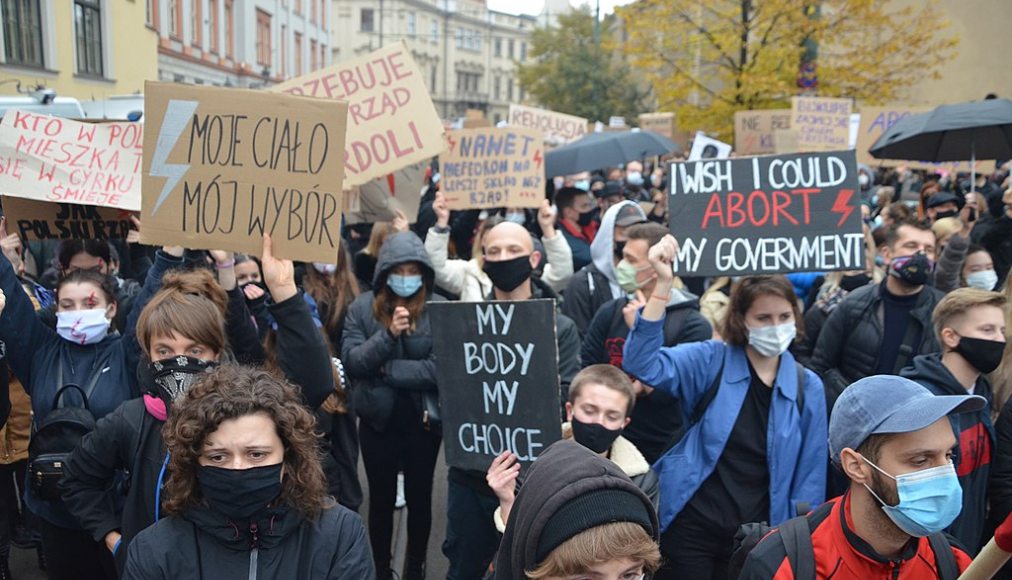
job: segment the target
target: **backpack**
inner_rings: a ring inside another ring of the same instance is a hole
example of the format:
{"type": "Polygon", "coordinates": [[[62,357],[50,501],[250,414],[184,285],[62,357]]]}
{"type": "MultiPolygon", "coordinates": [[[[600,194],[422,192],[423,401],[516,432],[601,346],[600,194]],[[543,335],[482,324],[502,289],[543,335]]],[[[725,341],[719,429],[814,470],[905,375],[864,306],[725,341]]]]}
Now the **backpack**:
{"type": "MultiPolygon", "coordinates": [[[[61,500],[61,492],[59,482],[63,475],[67,458],[85,436],[96,428],[96,420],[89,406],[89,398],[102,374],[102,370],[109,358],[108,354],[98,364],[84,389],[76,384],[67,384],[60,387],[56,393],[51,410],[33,431],[28,448],[29,454],[28,477],[33,495],[41,500],[56,501],[61,500]],[[83,406],[62,406],[62,400],[65,393],[75,390],[81,395],[83,406]]],[[[63,366],[61,360],[58,366],[57,377],[57,384],[62,384],[63,366]]]]}
{"type": "MultiPolygon", "coordinates": [[[[817,527],[829,513],[827,509],[820,517],[811,518],[803,515],[784,522],[776,528],[771,528],[767,523],[747,523],[740,526],[735,535],[728,571],[728,580],[738,580],[749,554],[753,549],[775,529],[779,530],[779,538],[785,548],[785,552],[795,580],[816,580],[816,565],[813,546],[811,538],[813,524],[817,527]]],[[[959,574],[958,566],[950,544],[945,534],[941,532],[928,536],[929,544],[935,556],[938,578],[942,580],[958,580],[959,574]]]]}

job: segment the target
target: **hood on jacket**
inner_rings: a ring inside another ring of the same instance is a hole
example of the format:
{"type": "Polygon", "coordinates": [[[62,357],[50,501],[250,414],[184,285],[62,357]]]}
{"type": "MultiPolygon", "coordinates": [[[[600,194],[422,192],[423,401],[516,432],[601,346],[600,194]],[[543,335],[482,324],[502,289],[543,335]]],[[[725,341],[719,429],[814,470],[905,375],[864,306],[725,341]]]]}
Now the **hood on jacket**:
{"type": "MultiPolygon", "coordinates": [[[[967,391],[958,381],[950,371],[943,365],[941,352],[916,356],[911,365],[901,370],[900,376],[929,387],[935,394],[956,395],[967,395],[967,391]]],[[[974,394],[982,396],[989,400],[991,399],[991,386],[985,375],[981,374],[976,381],[974,394]]]]}
{"type": "Polygon", "coordinates": [[[590,494],[611,493],[631,501],[629,510],[617,517],[605,514],[606,509],[584,511],[584,523],[590,523],[585,529],[613,521],[649,522],[648,534],[656,540],[660,537],[656,513],[648,497],[611,461],[603,459],[574,441],[562,439],[545,449],[531,467],[511,511],[495,563],[495,578],[500,579],[523,578],[525,571],[534,569],[544,557],[538,558],[539,548],[543,553],[542,536],[557,531],[560,526],[558,514],[565,514],[590,494]],[[587,520],[595,517],[603,518],[599,523],[587,520]]]}
{"type": "Polygon", "coordinates": [[[633,202],[626,200],[612,206],[605,212],[597,233],[591,245],[591,255],[594,266],[608,279],[611,286],[613,297],[618,297],[621,293],[616,278],[614,267],[614,234],[616,217],[622,207],[626,205],[638,205],[633,202]]]}
{"type": "Polygon", "coordinates": [[[408,262],[418,262],[423,268],[423,273],[429,289],[433,288],[434,268],[422,241],[414,232],[400,232],[388,236],[383,243],[379,254],[373,279],[373,288],[381,288],[390,270],[396,266],[408,262]]]}
{"type": "Polygon", "coordinates": [[[666,305],[666,310],[670,310],[680,308],[693,308],[698,310],[699,306],[699,297],[685,289],[672,288],[670,297],[666,305]]]}

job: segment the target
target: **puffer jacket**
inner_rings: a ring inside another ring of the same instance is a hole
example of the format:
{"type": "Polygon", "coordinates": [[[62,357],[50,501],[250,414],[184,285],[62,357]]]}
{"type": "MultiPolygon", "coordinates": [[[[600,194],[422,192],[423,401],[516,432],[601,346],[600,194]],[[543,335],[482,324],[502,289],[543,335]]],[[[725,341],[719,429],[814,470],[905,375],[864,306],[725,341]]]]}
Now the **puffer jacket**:
{"type": "MultiPolygon", "coordinates": [[[[836,400],[846,387],[859,379],[875,374],[883,335],[884,317],[883,294],[886,290],[884,282],[858,288],[849,294],[830,315],[823,328],[815,347],[811,361],[811,368],[821,375],[826,391],[827,408],[831,410],[836,400]]],[[[916,355],[937,352],[939,348],[931,323],[932,312],[943,295],[932,288],[925,286],[920,293],[915,306],[911,312],[911,324],[915,325],[921,339],[905,358],[901,348],[898,367],[903,369],[916,355]]]]}
{"type": "MultiPolygon", "coordinates": [[[[392,414],[395,401],[399,394],[410,397],[418,407],[418,417],[422,416],[422,394],[427,391],[436,393],[437,385],[428,310],[423,309],[418,320],[413,321],[414,330],[395,337],[374,318],[373,313],[374,290],[360,295],[349,307],[342,340],[342,360],[352,385],[353,406],[358,416],[377,430],[383,431],[392,414]]],[[[443,299],[432,293],[434,274],[432,264],[422,242],[413,232],[394,234],[386,239],[380,252],[373,281],[373,289],[383,289],[391,269],[400,264],[414,261],[422,266],[424,285],[423,291],[429,292],[428,301],[443,299]]]]}
{"type": "Polygon", "coordinates": [[[124,577],[128,580],[174,580],[180,578],[207,580],[306,579],[333,580],[357,579],[370,580],[376,578],[368,539],[361,518],[346,508],[335,506],[324,510],[312,521],[304,520],[293,510],[286,508],[271,510],[248,528],[238,526],[208,508],[193,508],[182,516],[169,516],[141,532],[134,541],[135,547],[128,555],[124,577]]]}
{"type": "Polygon", "coordinates": [[[6,423],[0,433],[0,464],[8,465],[28,458],[28,447],[32,419],[31,408],[31,401],[18,380],[14,377],[10,377],[9,386],[9,395],[11,408],[6,423]]]}

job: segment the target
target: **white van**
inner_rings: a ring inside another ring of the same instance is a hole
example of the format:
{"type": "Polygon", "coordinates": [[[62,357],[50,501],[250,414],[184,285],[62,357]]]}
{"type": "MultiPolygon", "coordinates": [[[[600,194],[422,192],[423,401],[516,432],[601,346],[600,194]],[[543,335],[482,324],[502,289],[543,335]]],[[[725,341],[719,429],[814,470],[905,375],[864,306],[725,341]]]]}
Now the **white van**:
{"type": "Polygon", "coordinates": [[[78,119],[85,118],[85,113],[78,99],[70,97],[55,97],[46,104],[31,96],[0,96],[0,117],[2,117],[7,109],[19,109],[41,114],[78,119]]]}

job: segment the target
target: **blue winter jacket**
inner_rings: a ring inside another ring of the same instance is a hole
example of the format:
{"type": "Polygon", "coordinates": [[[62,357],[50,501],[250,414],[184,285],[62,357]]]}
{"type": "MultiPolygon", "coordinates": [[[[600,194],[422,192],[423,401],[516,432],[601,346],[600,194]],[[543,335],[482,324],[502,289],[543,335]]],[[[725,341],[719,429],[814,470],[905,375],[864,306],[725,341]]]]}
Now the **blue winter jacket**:
{"type": "MultiPolygon", "coordinates": [[[[625,344],[623,368],[644,383],[664,391],[681,400],[686,425],[693,411],[720,372],[723,358],[723,373],[720,387],[698,423],[690,427],[679,443],[662,456],[654,466],[660,477],[661,485],[660,523],[663,531],[667,528],[712,473],[731,433],[750,385],[750,375],[745,350],[714,340],[663,348],[663,321],[647,321],[638,316],[625,344]]],[[[770,477],[770,524],[774,526],[797,515],[800,502],[815,507],[824,501],[828,452],[827,413],[822,383],[816,374],[805,369],[804,408],[799,412],[796,364],[792,355],[785,351],[776,377],[768,424],[767,449],[770,477]]]]}

